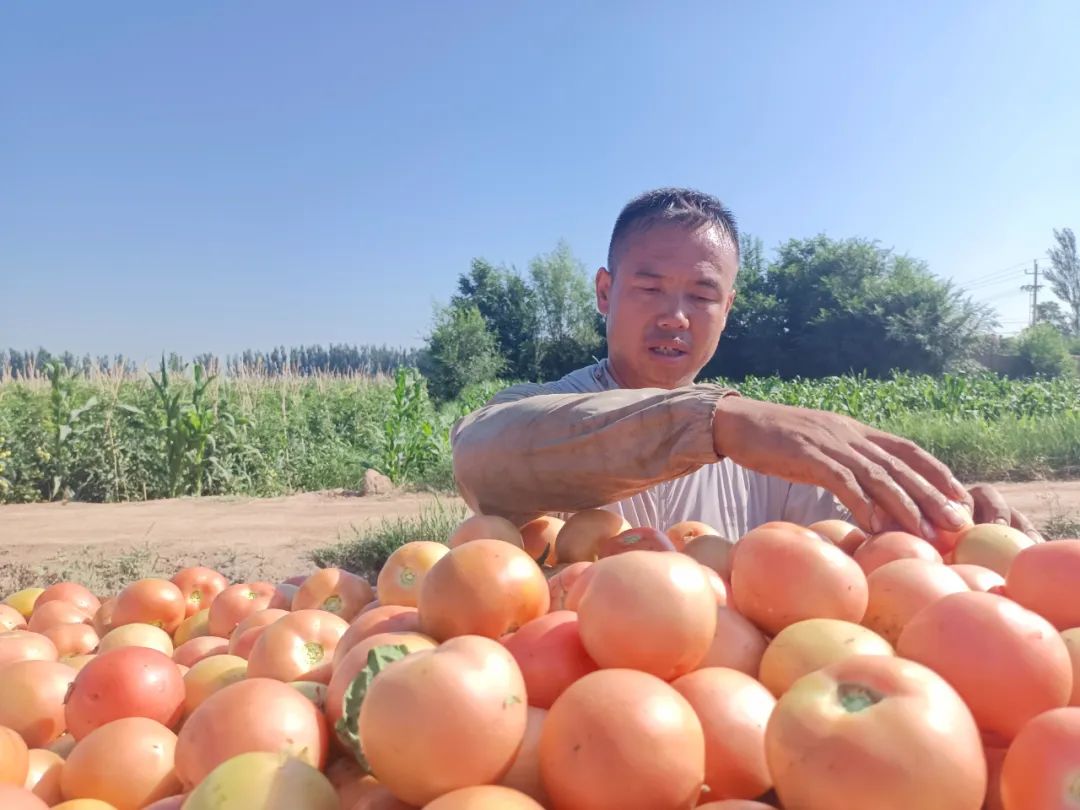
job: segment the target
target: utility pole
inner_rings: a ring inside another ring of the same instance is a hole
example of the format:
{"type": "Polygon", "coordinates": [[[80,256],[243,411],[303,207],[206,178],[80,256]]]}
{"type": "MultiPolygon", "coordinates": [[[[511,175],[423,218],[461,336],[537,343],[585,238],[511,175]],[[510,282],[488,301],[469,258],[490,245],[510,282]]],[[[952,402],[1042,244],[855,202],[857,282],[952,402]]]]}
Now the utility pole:
{"type": "Polygon", "coordinates": [[[1033,262],[1033,270],[1029,271],[1025,269],[1025,275],[1033,275],[1033,283],[1022,287],[1022,291],[1030,291],[1032,299],[1030,325],[1033,326],[1037,323],[1038,317],[1038,312],[1037,308],[1038,300],[1038,291],[1043,285],[1039,285],[1039,270],[1038,261],[1036,258],[1033,262]]]}

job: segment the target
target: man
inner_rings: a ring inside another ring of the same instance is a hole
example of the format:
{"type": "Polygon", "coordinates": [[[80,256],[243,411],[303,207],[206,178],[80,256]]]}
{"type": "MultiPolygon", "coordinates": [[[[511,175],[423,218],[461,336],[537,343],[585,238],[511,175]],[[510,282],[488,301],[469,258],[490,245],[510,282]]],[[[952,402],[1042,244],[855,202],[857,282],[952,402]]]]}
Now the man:
{"type": "Polygon", "coordinates": [[[897,528],[929,538],[961,528],[973,513],[976,522],[1006,522],[1041,540],[1030,523],[989,487],[963,488],[947,467],[914,444],[837,414],[750,400],[716,386],[693,382],[715,351],[734,300],[739,258],[738,231],[731,213],[713,196],[687,189],[658,189],[634,199],[620,213],[611,236],[607,265],[595,274],[597,305],[606,322],[608,358],[551,383],[515,385],[457,423],[452,433],[454,473],[461,493],[473,511],[507,517],[520,524],[536,516],[603,507],[620,513],[631,525],[664,528],[683,520],[699,520],[733,540],[768,520],[786,520],[805,525],[827,518],[848,518],[870,532],[897,528]]]}

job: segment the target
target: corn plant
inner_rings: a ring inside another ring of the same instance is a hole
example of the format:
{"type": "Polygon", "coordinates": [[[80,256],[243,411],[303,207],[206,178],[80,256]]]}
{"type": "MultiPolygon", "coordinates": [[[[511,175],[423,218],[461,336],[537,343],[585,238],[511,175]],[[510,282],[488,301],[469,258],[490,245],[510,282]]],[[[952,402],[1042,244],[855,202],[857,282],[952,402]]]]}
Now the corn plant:
{"type": "Polygon", "coordinates": [[[68,476],[73,454],[72,447],[78,435],[85,431],[87,425],[81,418],[97,405],[97,396],[92,396],[80,405],[75,405],[74,382],[66,368],[59,362],[54,360],[47,365],[46,372],[49,383],[49,403],[47,427],[50,442],[45,461],[51,475],[48,485],[48,500],[54,500],[63,495],[69,498],[73,491],[68,476]]]}

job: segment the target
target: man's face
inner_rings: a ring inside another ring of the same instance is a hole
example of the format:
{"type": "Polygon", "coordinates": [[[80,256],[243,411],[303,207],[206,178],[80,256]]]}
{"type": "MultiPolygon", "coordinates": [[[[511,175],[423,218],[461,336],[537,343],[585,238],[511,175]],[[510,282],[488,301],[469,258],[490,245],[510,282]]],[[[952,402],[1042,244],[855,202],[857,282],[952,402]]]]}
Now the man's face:
{"type": "Polygon", "coordinates": [[[618,383],[629,388],[655,387],[669,389],[691,384],[715,351],[734,298],[734,283],[739,265],[735,245],[719,228],[708,226],[693,230],[677,223],[655,223],[644,229],[631,231],[616,244],[614,275],[603,267],[596,275],[597,308],[607,319],[608,357],[618,383]]]}

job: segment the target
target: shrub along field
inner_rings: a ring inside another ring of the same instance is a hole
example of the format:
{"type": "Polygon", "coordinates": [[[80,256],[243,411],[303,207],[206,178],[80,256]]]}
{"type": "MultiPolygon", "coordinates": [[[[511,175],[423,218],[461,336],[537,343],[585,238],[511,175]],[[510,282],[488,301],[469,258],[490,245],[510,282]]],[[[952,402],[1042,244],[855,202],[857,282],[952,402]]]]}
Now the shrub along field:
{"type": "MultiPolygon", "coordinates": [[[[394,376],[234,376],[208,379],[198,366],[184,376],[163,368],[145,378],[121,373],[72,376],[56,364],[35,380],[0,383],[0,502],[28,502],[69,498],[87,501],[122,501],[196,494],[274,495],[299,491],[358,487],[365,468],[376,467],[401,485],[445,491],[453,489],[448,434],[452,422],[488,399],[502,384],[493,383],[467,388],[457,400],[435,406],[419,373],[403,369],[394,376]]],[[[1026,479],[1080,475],[1080,382],[1068,379],[1019,381],[983,374],[936,377],[901,375],[883,381],[851,376],[815,380],[750,378],[735,385],[748,397],[842,412],[914,440],[948,463],[963,480],[1026,479]]]]}

